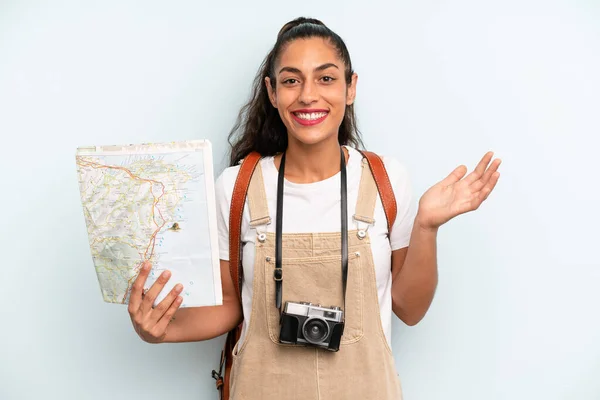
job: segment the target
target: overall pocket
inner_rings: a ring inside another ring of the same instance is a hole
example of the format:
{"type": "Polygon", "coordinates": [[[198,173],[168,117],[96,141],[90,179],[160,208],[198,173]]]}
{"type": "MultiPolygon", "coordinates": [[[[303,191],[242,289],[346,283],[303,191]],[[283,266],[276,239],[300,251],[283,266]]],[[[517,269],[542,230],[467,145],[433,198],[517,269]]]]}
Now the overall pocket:
{"type": "MultiPolygon", "coordinates": [[[[287,258],[282,261],[282,309],[287,301],[296,302],[308,302],[326,307],[333,306],[344,308],[341,263],[341,255],[295,258],[287,258]]],[[[348,256],[348,274],[344,314],[345,318],[345,326],[341,344],[348,344],[359,341],[363,334],[363,272],[361,267],[360,256],[356,253],[350,252],[348,256]]],[[[271,259],[265,266],[267,320],[269,336],[273,342],[279,344],[280,312],[275,303],[275,293],[276,287],[274,278],[275,260],[271,259]]]]}

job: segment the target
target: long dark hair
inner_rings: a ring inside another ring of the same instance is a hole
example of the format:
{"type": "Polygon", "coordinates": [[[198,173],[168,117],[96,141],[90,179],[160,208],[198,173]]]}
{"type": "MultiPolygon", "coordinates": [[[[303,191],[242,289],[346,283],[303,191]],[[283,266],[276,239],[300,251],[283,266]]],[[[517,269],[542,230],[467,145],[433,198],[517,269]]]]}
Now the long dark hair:
{"type": "MultiPolygon", "coordinates": [[[[271,85],[275,91],[276,81],[274,68],[279,56],[287,44],[296,39],[318,37],[328,40],[337,49],[339,57],[345,63],[345,80],[347,84],[351,83],[353,72],[350,56],[343,39],[317,19],[300,17],[285,24],[278,33],[277,41],[262,63],[254,80],[250,100],[241,108],[237,120],[228,137],[231,146],[230,161],[230,166],[234,166],[242,159],[252,151],[256,151],[263,156],[271,156],[284,151],[287,147],[287,130],[276,108],[271,104],[265,84],[265,77],[270,77],[271,85]]],[[[365,148],[358,129],[353,104],[346,107],[345,114],[338,133],[338,142],[343,145],[351,145],[357,148],[365,148]]]]}

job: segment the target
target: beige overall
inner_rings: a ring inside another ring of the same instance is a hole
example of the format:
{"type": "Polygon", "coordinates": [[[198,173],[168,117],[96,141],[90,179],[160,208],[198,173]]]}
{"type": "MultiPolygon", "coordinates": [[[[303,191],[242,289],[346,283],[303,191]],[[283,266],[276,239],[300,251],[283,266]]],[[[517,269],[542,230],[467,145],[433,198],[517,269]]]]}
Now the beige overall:
{"type": "MultiPolygon", "coordinates": [[[[382,329],[374,266],[368,232],[351,230],[348,242],[349,253],[345,324],[345,328],[339,351],[333,352],[313,347],[278,344],[279,328],[279,311],[275,304],[275,282],[273,277],[275,265],[275,234],[268,233],[256,238],[256,244],[251,317],[243,343],[234,349],[230,391],[231,400],[346,400],[350,399],[371,400],[398,400],[402,398],[400,382],[396,372],[393,356],[382,329]]],[[[287,301],[307,301],[325,306],[342,306],[341,239],[340,233],[282,234],[283,305],[287,301]]],[[[372,223],[378,191],[368,165],[364,159],[355,219],[372,223]]],[[[263,225],[269,217],[260,162],[253,175],[248,192],[251,226],[263,225]]]]}

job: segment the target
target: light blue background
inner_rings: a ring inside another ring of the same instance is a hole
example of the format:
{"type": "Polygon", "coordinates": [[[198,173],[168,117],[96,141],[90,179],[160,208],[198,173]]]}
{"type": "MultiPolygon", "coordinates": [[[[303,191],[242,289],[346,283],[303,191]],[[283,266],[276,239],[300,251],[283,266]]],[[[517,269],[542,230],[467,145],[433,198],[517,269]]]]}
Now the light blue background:
{"type": "Polygon", "coordinates": [[[600,323],[598,317],[600,266],[597,253],[600,196],[597,165],[600,99],[600,10],[597,2],[565,0],[449,1],[287,2],[101,1],[5,1],[0,2],[0,130],[3,151],[0,160],[0,242],[1,246],[0,309],[0,399],[217,399],[210,371],[216,366],[223,338],[203,343],[152,345],[142,342],[132,329],[125,307],[103,303],[90,256],[78,190],[74,156],[77,145],[153,142],[206,138],[214,143],[216,173],[225,166],[226,136],[249,93],[251,81],[284,22],[301,15],[319,17],[346,40],[359,78],[357,112],[369,149],[399,158],[409,168],[417,196],[463,163],[471,170],[484,152],[492,148],[503,161],[500,185],[480,210],[451,221],[439,231],[439,287],[428,316],[415,327],[394,323],[393,345],[406,400],[600,399],[600,323]]]}

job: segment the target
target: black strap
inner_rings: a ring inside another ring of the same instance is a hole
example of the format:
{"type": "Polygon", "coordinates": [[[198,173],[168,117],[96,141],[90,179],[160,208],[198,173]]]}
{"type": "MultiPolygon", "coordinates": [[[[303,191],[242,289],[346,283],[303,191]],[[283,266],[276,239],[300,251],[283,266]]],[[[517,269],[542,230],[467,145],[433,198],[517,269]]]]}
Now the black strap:
{"type": "Polygon", "coordinates": [[[284,171],[285,167],[286,152],[284,152],[282,156],[278,174],[277,195],[276,234],[276,247],[275,251],[276,255],[276,267],[274,273],[274,278],[276,282],[276,307],[281,310],[282,296],[282,230],[283,208],[284,171]]]}
{"type": "MultiPolygon", "coordinates": [[[[276,306],[281,312],[282,300],[282,235],[283,203],[284,172],[285,164],[285,151],[282,156],[278,174],[277,199],[276,230],[276,246],[275,250],[276,256],[276,267],[274,271],[274,278],[276,282],[276,296],[275,298],[276,306]]],[[[347,199],[347,184],[346,163],[342,146],[340,152],[341,157],[340,161],[341,183],[341,251],[342,276],[344,309],[345,312],[346,291],[348,270],[348,234],[347,199]]]]}
{"type": "Polygon", "coordinates": [[[341,253],[342,271],[344,314],[345,315],[346,288],[347,284],[348,266],[348,223],[347,200],[347,186],[346,165],[342,146],[340,147],[341,153],[341,164],[340,168],[341,174],[341,253]]]}

